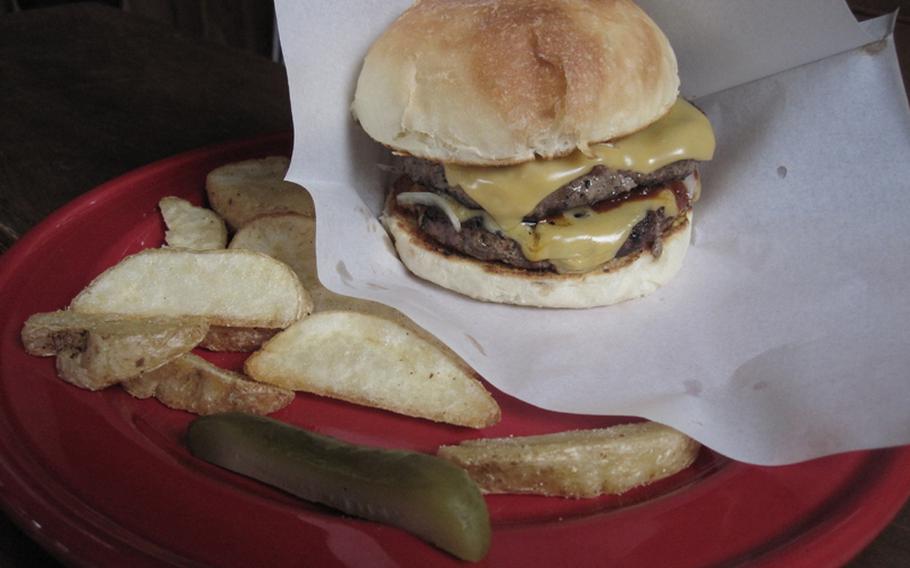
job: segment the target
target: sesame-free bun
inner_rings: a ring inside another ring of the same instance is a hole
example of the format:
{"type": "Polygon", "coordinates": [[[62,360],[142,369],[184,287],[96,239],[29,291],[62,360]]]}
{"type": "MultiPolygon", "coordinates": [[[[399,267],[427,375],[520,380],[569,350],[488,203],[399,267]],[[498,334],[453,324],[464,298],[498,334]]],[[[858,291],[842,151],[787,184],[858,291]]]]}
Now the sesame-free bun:
{"type": "Polygon", "coordinates": [[[593,143],[630,134],[648,125],[668,111],[677,98],[679,82],[675,55],[664,34],[642,10],[629,0],[418,0],[369,48],[359,77],[353,104],[354,114],[370,137],[393,149],[431,160],[465,164],[502,165],[564,155],[593,143]]]}
{"type": "Polygon", "coordinates": [[[691,211],[687,213],[684,221],[673,228],[662,240],[662,252],[656,259],[649,251],[642,251],[634,258],[606,270],[601,269],[579,274],[562,274],[532,271],[508,266],[502,263],[483,261],[445,250],[420,231],[411,218],[389,200],[381,220],[393,239],[395,248],[403,264],[415,275],[445,288],[482,301],[547,308],[587,308],[612,305],[649,294],[670,281],[680,269],[689,246],[691,234],[691,211]]]}

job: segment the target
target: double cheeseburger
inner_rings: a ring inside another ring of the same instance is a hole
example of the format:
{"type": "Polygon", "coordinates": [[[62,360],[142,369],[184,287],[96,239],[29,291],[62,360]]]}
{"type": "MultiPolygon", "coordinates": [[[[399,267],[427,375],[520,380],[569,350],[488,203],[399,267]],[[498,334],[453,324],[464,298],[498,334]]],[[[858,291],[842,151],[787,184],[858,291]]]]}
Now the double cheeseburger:
{"type": "Polygon", "coordinates": [[[357,83],[353,112],[367,134],[392,150],[392,178],[383,221],[405,266],[419,277],[480,300],[532,306],[581,308],[612,304],[649,293],[672,278],[682,263],[690,238],[692,204],[700,192],[697,162],[712,159],[715,140],[707,117],[680,96],[676,57],[664,34],[644,12],[629,0],[419,0],[392,24],[369,50],[357,83]]]}

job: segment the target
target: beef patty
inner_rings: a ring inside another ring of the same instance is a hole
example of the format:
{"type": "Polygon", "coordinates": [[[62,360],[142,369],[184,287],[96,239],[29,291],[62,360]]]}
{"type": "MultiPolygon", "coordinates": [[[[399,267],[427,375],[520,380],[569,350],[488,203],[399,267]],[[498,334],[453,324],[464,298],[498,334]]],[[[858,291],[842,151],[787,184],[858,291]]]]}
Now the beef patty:
{"type": "MultiPolygon", "coordinates": [[[[395,196],[408,191],[424,192],[432,188],[413,180],[408,175],[399,175],[393,185],[389,206],[411,212],[419,228],[444,249],[463,254],[484,261],[495,261],[530,270],[556,271],[549,261],[531,261],[525,257],[518,242],[498,232],[487,231],[481,218],[476,217],[461,224],[460,230],[455,228],[445,213],[436,207],[421,205],[398,206],[395,196]]],[[[683,218],[690,205],[685,186],[678,180],[659,184],[670,187],[676,196],[680,214],[675,217],[665,215],[663,208],[648,212],[645,218],[635,225],[626,241],[619,250],[614,260],[619,260],[646,249],[659,258],[661,251],[661,237],[674,226],[677,220],[683,218]]],[[[611,198],[593,203],[596,209],[604,209],[626,200],[635,198],[637,194],[646,194],[653,184],[614,193],[611,198]]],[[[557,191],[576,184],[577,178],[557,191]]],[[[592,172],[583,177],[593,176],[592,172]]],[[[481,208],[475,204],[472,208],[481,208]]],[[[451,191],[445,192],[453,196],[451,191]]]]}
{"type": "MultiPolygon", "coordinates": [[[[555,190],[542,200],[532,212],[525,217],[525,221],[537,221],[575,207],[587,206],[610,199],[631,191],[638,187],[661,185],[673,180],[680,180],[695,172],[697,162],[693,160],[683,160],[668,165],[648,174],[622,170],[614,170],[598,164],[588,173],[575,179],[555,190]]],[[[430,191],[448,194],[466,206],[477,209],[481,207],[458,186],[450,186],[447,181],[442,163],[409,156],[393,156],[392,171],[395,177],[403,175],[430,191]]]]}

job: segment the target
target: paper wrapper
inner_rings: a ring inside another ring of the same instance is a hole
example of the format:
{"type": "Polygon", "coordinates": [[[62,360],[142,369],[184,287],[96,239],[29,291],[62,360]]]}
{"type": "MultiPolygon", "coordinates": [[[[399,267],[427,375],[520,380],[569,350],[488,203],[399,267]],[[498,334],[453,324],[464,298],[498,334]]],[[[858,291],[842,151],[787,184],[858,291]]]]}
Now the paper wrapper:
{"type": "Polygon", "coordinates": [[[733,459],[762,464],[785,464],[845,451],[910,443],[910,189],[910,120],[887,18],[858,24],[841,0],[639,2],[669,35],[680,61],[684,95],[696,98],[714,125],[719,146],[714,161],[704,166],[702,199],[696,206],[692,245],[680,275],[651,296],[612,307],[586,310],[545,310],[488,304],[461,297],[411,276],[401,265],[378,219],[384,193],[381,165],[389,158],[352,120],[350,105],[362,60],[372,41],[410,4],[409,0],[277,1],[281,41],[288,70],[296,141],[288,178],[308,188],[317,202],[319,275],[325,286],[339,293],[379,301],[399,309],[451,347],[498,389],[541,408],[577,413],[640,416],[671,425],[733,459]]]}

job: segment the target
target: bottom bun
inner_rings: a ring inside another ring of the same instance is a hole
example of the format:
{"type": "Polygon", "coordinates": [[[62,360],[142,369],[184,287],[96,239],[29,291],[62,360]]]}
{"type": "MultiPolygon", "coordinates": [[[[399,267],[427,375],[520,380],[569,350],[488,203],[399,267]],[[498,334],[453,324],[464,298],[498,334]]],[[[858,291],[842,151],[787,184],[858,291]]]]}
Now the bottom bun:
{"type": "Polygon", "coordinates": [[[661,255],[657,258],[645,251],[617,266],[580,274],[562,274],[532,271],[508,266],[501,263],[483,261],[445,250],[422,234],[411,218],[403,214],[398,208],[386,209],[382,221],[392,238],[401,261],[415,275],[445,288],[479,300],[526,306],[553,308],[587,308],[610,305],[649,294],[672,279],[680,269],[688,248],[691,232],[691,211],[687,213],[686,220],[674,227],[671,233],[663,238],[661,255]]]}

